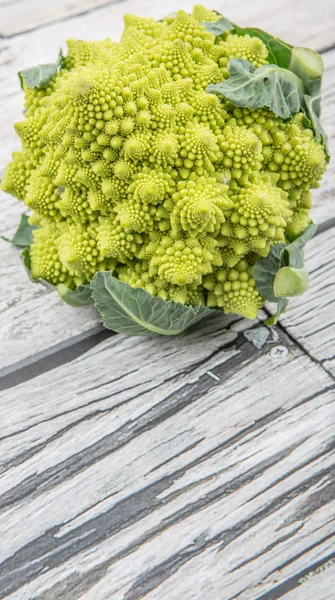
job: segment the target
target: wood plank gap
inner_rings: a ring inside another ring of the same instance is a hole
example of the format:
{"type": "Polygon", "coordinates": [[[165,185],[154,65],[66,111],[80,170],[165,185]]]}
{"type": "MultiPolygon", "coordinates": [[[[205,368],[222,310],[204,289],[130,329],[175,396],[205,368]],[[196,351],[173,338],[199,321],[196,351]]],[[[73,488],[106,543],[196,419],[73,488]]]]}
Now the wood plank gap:
{"type": "Polygon", "coordinates": [[[318,50],[319,54],[323,54],[333,50],[335,49],[335,44],[333,43],[318,50]]]}
{"type": "MultiPolygon", "coordinates": [[[[281,331],[288,337],[292,344],[296,346],[309,358],[317,365],[320,366],[335,382],[335,377],[326,369],[320,361],[311,355],[307,349],[303,346],[301,342],[296,339],[285,327],[281,322],[277,322],[276,326],[277,330],[281,331]]],[[[270,318],[273,314],[268,310],[266,305],[263,310],[267,313],[270,318]]]]}
{"type": "MultiPolygon", "coordinates": [[[[28,381],[46,372],[50,371],[74,360],[102,342],[112,336],[119,335],[118,333],[106,328],[101,324],[82,333],[71,337],[64,341],[56,345],[50,347],[0,370],[0,391],[6,390],[28,381]]],[[[234,325],[238,321],[244,320],[236,314],[236,318],[231,315],[230,325],[234,325]]],[[[249,330],[253,327],[251,320],[249,330]]]]}
{"type": "Polygon", "coordinates": [[[56,345],[37,353],[31,357],[22,360],[0,370],[0,391],[13,387],[29,380],[41,374],[54,369],[79,357],[95,346],[109,337],[117,334],[113,331],[106,329],[101,325],[91,329],[81,334],[72,337],[56,345]]]}
{"type": "Polygon", "coordinates": [[[335,217],[333,217],[329,219],[320,223],[321,224],[317,224],[318,228],[315,235],[316,236],[327,231],[333,227],[335,227],[335,217]]]}
{"type": "MultiPolygon", "coordinates": [[[[335,551],[330,554],[297,573],[277,586],[273,588],[264,594],[258,597],[254,600],[278,600],[284,596],[289,592],[293,590],[298,587],[304,583],[303,579],[310,574],[312,574],[318,569],[326,569],[329,562],[334,560],[335,556],[335,551]]],[[[323,539],[319,541],[318,545],[322,543],[323,539]]],[[[328,536],[329,538],[334,537],[332,535],[328,536]]]]}

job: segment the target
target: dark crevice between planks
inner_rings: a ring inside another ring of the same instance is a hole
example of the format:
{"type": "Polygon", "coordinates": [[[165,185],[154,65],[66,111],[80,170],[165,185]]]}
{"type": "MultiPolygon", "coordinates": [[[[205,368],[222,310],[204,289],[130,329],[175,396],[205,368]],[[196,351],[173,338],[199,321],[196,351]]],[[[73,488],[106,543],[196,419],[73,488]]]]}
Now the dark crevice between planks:
{"type": "Polygon", "coordinates": [[[110,330],[105,329],[101,326],[96,327],[40,352],[19,362],[0,370],[0,391],[13,387],[36,377],[41,374],[56,368],[77,358],[109,337],[116,334],[110,330]]]}
{"type": "MultiPolygon", "coordinates": [[[[74,360],[112,336],[119,336],[116,332],[105,328],[101,325],[93,328],[76,336],[74,336],[54,346],[48,348],[0,370],[0,391],[2,391],[18,385],[74,360]]],[[[232,319],[227,326],[228,327],[220,330],[224,334],[235,323],[242,318],[237,316],[236,319],[232,319]]],[[[192,326],[187,332],[194,331],[196,326],[192,326]]]]}
{"type": "MultiPolygon", "coordinates": [[[[256,600],[278,600],[293,590],[305,584],[304,580],[302,579],[310,574],[314,574],[317,569],[325,570],[328,562],[335,560],[335,550],[334,552],[309,565],[309,566],[290,577],[280,584],[255,599],[256,600]]],[[[318,546],[334,536],[334,534],[329,534],[329,535],[315,543],[312,547],[307,548],[305,552],[300,554],[299,556],[306,554],[312,549],[318,546]]],[[[291,562],[292,562],[299,557],[294,557],[291,562]]]]}
{"type": "MultiPolygon", "coordinates": [[[[326,369],[323,364],[324,361],[321,361],[317,359],[305,348],[303,344],[299,341],[283,326],[279,320],[276,325],[277,330],[282,331],[288,337],[292,344],[299,348],[302,353],[306,355],[316,364],[320,367],[331,377],[335,379],[331,372],[326,369]]],[[[320,224],[315,234],[315,237],[335,227],[335,217],[320,224]]],[[[272,315],[265,306],[264,310],[269,316],[273,316],[272,315]]]]}
{"type": "MultiPolygon", "coordinates": [[[[325,373],[334,380],[335,380],[335,378],[332,373],[328,370],[327,370],[323,364],[324,361],[321,361],[314,357],[303,345],[300,341],[296,340],[292,334],[279,322],[276,324],[277,330],[280,330],[286,334],[286,335],[295,346],[300,349],[301,352],[308,356],[311,361],[312,361],[321,368],[322,368],[325,373]]],[[[329,359],[324,359],[327,360],[329,359]]]]}
{"type": "MultiPolygon", "coordinates": [[[[120,502],[105,513],[78,527],[61,538],[57,535],[59,527],[54,528],[29,544],[3,563],[4,569],[3,598],[47,570],[54,568],[69,558],[69,553],[77,553],[83,550],[82,546],[89,547],[98,543],[89,536],[102,536],[102,540],[146,517],[148,513],[156,510],[176,497],[175,495],[189,491],[187,487],[169,496],[161,497],[161,493],[172,485],[178,475],[177,471],[120,502]],[[52,541],[52,546],[46,545],[46,538],[52,541]],[[67,544],[71,535],[73,539],[73,545],[67,544]],[[120,520],[115,523],[115,517],[120,520]],[[83,534],[88,530],[88,536],[83,534]],[[17,572],[17,565],[21,566],[17,572]]],[[[235,526],[226,528],[213,537],[209,537],[205,532],[193,540],[178,552],[145,572],[135,580],[126,594],[123,600],[139,600],[157,588],[181,568],[186,563],[209,549],[218,553],[264,519],[275,513],[292,500],[321,481],[329,470],[325,469],[291,489],[289,494],[284,493],[249,517],[238,522],[235,526]]],[[[108,569],[114,564],[135,552],[142,546],[167,530],[240,489],[256,479],[267,469],[277,464],[295,449],[294,445],[282,452],[275,455],[249,471],[224,484],[172,514],[119,552],[113,555],[98,566],[82,574],[79,579],[76,573],[67,577],[67,585],[72,595],[62,597],[62,600],[78,599],[87,581],[97,582],[105,576],[108,569]]],[[[59,590],[57,584],[48,591],[48,595],[38,596],[36,600],[50,600],[57,596],[59,590]]],[[[280,536],[279,540],[284,541],[295,535],[297,528],[293,528],[288,535],[280,536]]]]}
{"type": "Polygon", "coordinates": [[[317,224],[318,227],[315,235],[317,236],[318,235],[327,231],[333,227],[335,227],[335,217],[334,217],[325,221],[320,224],[317,224]]]}
{"type": "MultiPolygon", "coordinates": [[[[263,417],[214,448],[168,475],[149,485],[116,504],[105,512],[61,535],[62,525],[56,526],[28,544],[1,564],[0,570],[1,588],[0,598],[6,596],[43,573],[62,564],[76,554],[93,547],[155,511],[195,486],[196,482],[162,497],[162,492],[167,490],[189,470],[253,432],[257,433],[276,417],[280,417],[284,410],[280,409],[263,417]]],[[[60,470],[53,468],[27,479],[2,500],[13,506],[18,498],[33,497],[43,493],[128,443],[146,430],[156,426],[189,404],[198,400],[212,387],[218,385],[205,374],[194,384],[188,384],[149,410],[134,423],[125,425],[85,451],[61,463],[60,470]]],[[[101,565],[80,577],[76,574],[67,581],[68,596],[65,591],[62,600],[79,598],[88,583],[94,584],[102,578],[111,564],[136,551],[140,546],[169,528],[239,489],[285,458],[301,444],[300,442],[262,462],[252,469],[225,483],[179,510],[101,565]]],[[[167,562],[157,566],[134,583],[127,596],[128,600],[137,600],[156,587],[194,557],[211,547],[218,549],[224,547],[262,519],[307,490],[315,486],[332,472],[328,469],[324,469],[319,473],[287,491],[274,501],[269,503],[257,513],[255,518],[248,519],[210,539],[203,537],[167,562]]],[[[256,360],[265,350],[256,352],[252,345],[240,335],[237,342],[241,345],[240,360],[244,364],[249,360],[256,360]]],[[[227,361],[215,368],[222,382],[231,377],[231,362],[227,361]]],[[[299,507],[304,514],[298,514],[297,521],[307,515],[306,510],[314,512],[320,504],[316,496],[309,508],[299,507]]],[[[322,504],[330,502],[335,493],[332,485],[323,493],[322,504]]],[[[285,335],[281,334],[280,342],[286,341],[285,335]]],[[[331,448],[327,446],[321,453],[329,452],[331,448]]],[[[310,457],[300,467],[310,463],[310,457]]],[[[292,473],[288,470],[284,477],[289,477],[292,473]]],[[[319,460],[319,454],[312,459],[319,460]]],[[[58,592],[58,585],[52,593],[58,592]]],[[[49,597],[43,594],[43,600],[49,597]]],[[[180,455],[187,450],[182,449],[180,455]]]]}
{"type": "Polygon", "coordinates": [[[335,49],[335,43],[333,43],[329,45],[317,50],[318,53],[323,54],[324,54],[331,51],[335,49]]]}
{"type": "MultiPolygon", "coordinates": [[[[135,420],[129,421],[85,450],[38,474],[31,475],[9,491],[0,496],[0,511],[7,507],[12,506],[26,497],[35,497],[58,485],[62,482],[73,477],[110,454],[118,450],[148,430],[160,424],[181,411],[187,406],[199,400],[218,383],[205,373],[193,382],[185,383],[177,390],[173,392],[142,414],[135,420]]],[[[246,364],[255,360],[268,350],[269,346],[258,352],[241,334],[237,339],[236,345],[240,351],[229,358],[222,357],[222,366],[218,365],[215,369],[222,385],[235,372],[236,364],[246,364]]],[[[229,444],[233,442],[236,436],[229,440],[229,444]]],[[[221,351],[227,349],[223,344],[221,351]]],[[[179,379],[179,372],[174,376],[179,379]]],[[[22,455],[19,460],[25,460],[22,455]]],[[[241,435],[245,435],[246,428],[241,435]]]]}
{"type": "MultiPolygon", "coordinates": [[[[77,554],[95,546],[146,517],[174,500],[179,496],[188,492],[193,483],[169,494],[163,495],[179,479],[189,470],[189,464],[124,498],[102,513],[61,535],[62,524],[51,528],[0,564],[0,598],[4,598],[48,570],[56,568],[77,554]]],[[[221,550],[243,533],[322,480],[329,471],[324,469],[267,504],[252,516],[210,538],[205,535],[163,563],[157,565],[136,580],[126,596],[127,600],[138,600],[169,577],[188,561],[210,547],[216,547],[217,551],[221,550]]],[[[228,481],[168,516],[150,530],[141,536],[124,549],[110,557],[107,561],[98,567],[99,572],[104,575],[108,567],[134,552],[142,545],[173,526],[196,514],[242,488],[262,475],[265,471],[286,458],[299,446],[299,442],[265,460],[246,472],[228,481]]],[[[83,578],[93,577],[94,568],[88,573],[83,574],[83,578]]]]}
{"type": "Polygon", "coordinates": [[[15,33],[11,35],[7,36],[2,33],[0,36],[0,39],[6,40],[10,40],[22,35],[30,34],[32,32],[51,26],[55,24],[60,23],[81,17],[94,12],[97,12],[106,8],[110,6],[121,4],[126,4],[128,0],[111,0],[100,6],[94,6],[83,11],[78,12],[74,14],[70,14],[59,19],[56,18],[39,24],[29,29],[22,30],[15,33]]]}

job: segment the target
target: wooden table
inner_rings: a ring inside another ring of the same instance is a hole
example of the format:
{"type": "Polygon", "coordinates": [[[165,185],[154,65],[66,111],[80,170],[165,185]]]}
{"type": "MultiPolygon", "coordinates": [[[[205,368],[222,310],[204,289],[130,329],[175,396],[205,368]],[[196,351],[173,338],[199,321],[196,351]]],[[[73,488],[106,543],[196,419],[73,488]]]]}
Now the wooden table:
{"type": "MultiPolygon", "coordinates": [[[[18,600],[72,600],[76,599],[155,600],[330,600],[335,598],[335,480],[334,476],[335,368],[335,271],[334,166],[332,162],[320,189],[314,192],[313,218],[322,225],[307,250],[307,266],[311,274],[311,288],[304,298],[293,301],[277,327],[269,331],[263,324],[265,313],[253,322],[226,315],[178,338],[129,338],[103,330],[93,309],[75,310],[64,304],[51,292],[29,282],[18,265],[18,251],[1,241],[1,303],[0,344],[1,359],[0,504],[0,597],[18,600]]],[[[11,124],[22,117],[22,97],[16,74],[19,69],[43,62],[52,62],[67,37],[118,39],[125,11],[157,17],[180,8],[190,10],[192,1],[174,0],[164,3],[151,0],[0,0],[0,117],[1,129],[0,166],[2,170],[18,142],[11,124]]],[[[325,63],[324,94],[324,124],[329,133],[331,150],[335,150],[335,37],[333,0],[276,0],[270,3],[263,0],[213,0],[216,8],[241,25],[257,25],[298,45],[308,45],[322,52],[325,63]]],[[[0,234],[11,235],[25,206],[2,193],[0,234]]]]}

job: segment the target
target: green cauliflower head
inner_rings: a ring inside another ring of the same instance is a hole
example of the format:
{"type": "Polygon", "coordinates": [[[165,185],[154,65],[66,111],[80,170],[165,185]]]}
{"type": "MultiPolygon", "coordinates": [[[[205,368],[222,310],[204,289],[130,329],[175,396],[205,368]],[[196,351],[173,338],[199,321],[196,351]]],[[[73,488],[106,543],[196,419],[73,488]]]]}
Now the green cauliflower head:
{"type": "Polygon", "coordinates": [[[209,84],[217,83],[228,77],[227,63],[232,58],[246,59],[257,67],[267,64],[267,48],[257,37],[226,35],[224,41],[206,30],[201,21],[214,22],[221,18],[218,14],[197,5],[191,16],[180,10],[174,18],[160,22],[131,15],[125,15],[125,28],[119,45],[108,40],[96,43],[70,40],[64,66],[44,89],[31,89],[25,84],[26,108],[25,119],[14,126],[22,142],[22,152],[15,153],[4,175],[2,188],[26,203],[33,212],[31,222],[38,225],[31,248],[32,277],[46,279],[54,284],[65,283],[70,287],[89,282],[97,270],[110,270],[122,281],[168,300],[172,299],[190,305],[201,304],[254,318],[263,302],[256,288],[251,268],[256,261],[269,253],[271,246],[302,232],[309,223],[310,188],[317,187],[326,165],[324,150],[298,115],[286,123],[266,109],[252,110],[237,107],[205,91],[209,84]]]}

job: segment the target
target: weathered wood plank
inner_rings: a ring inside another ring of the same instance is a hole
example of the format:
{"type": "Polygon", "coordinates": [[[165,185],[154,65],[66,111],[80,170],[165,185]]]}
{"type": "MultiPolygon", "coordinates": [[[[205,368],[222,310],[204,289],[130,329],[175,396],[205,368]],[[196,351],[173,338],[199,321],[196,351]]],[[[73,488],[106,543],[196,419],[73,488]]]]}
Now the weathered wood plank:
{"type": "Polygon", "coordinates": [[[307,244],[305,254],[307,268],[310,274],[310,287],[304,296],[292,299],[287,310],[282,316],[280,321],[286,330],[290,332],[295,339],[301,343],[311,356],[323,364],[326,369],[335,377],[335,243],[335,227],[317,236],[307,244]]]}
{"type": "MultiPolygon", "coordinates": [[[[77,15],[88,13],[100,7],[109,6],[113,4],[113,0],[76,0],[71,2],[64,0],[53,0],[46,2],[42,0],[12,0],[9,2],[7,0],[0,3],[1,9],[1,14],[0,35],[6,38],[23,33],[53,22],[75,17],[77,15]]],[[[117,2],[121,0],[114,0],[117,2]]]]}
{"type": "MultiPolygon", "coordinates": [[[[334,547],[335,525],[331,517],[335,505],[333,435],[335,419],[334,386],[331,376],[281,333],[258,350],[246,338],[256,328],[238,333],[242,323],[232,324],[228,330],[210,322],[178,339],[131,339],[121,336],[108,339],[77,360],[1,394],[2,418],[0,452],[3,474],[0,480],[0,528],[2,532],[0,575],[0,597],[14,600],[95,599],[201,600],[208,597],[222,600],[260,598],[268,600],[279,585],[291,590],[289,598],[315,599],[315,587],[301,581],[318,563],[326,564],[334,547]]],[[[319,589],[329,590],[324,581],[319,589]]]]}
{"type": "MultiPolygon", "coordinates": [[[[247,3],[243,0],[214,0],[210,2],[205,2],[206,5],[226,14],[237,21],[242,25],[252,24],[261,27],[266,23],[271,22],[272,32],[276,35],[289,39],[290,35],[296,45],[302,45],[306,39],[306,30],[309,34],[308,43],[317,49],[332,46],[335,42],[332,21],[334,17],[334,6],[331,0],[322,0],[322,6],[310,0],[306,0],[303,11],[299,10],[300,6],[298,1],[276,0],[276,19],[273,19],[273,8],[266,8],[261,0],[256,0],[252,3],[247,3]]],[[[132,0],[72,0],[70,4],[65,0],[52,0],[48,2],[41,0],[1,0],[1,13],[0,35],[6,38],[15,35],[21,34],[38,27],[84,14],[88,12],[92,15],[105,7],[110,10],[114,9],[114,4],[123,2],[126,12],[134,11],[134,5],[137,11],[153,12],[155,16],[161,16],[165,8],[157,5],[153,0],[143,0],[139,3],[132,0]]],[[[171,0],[167,6],[167,11],[173,11],[180,8],[190,12],[195,2],[191,0],[171,0]]]]}

